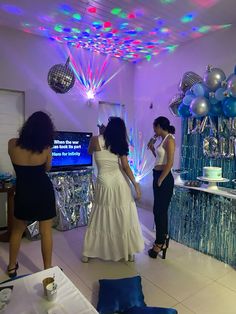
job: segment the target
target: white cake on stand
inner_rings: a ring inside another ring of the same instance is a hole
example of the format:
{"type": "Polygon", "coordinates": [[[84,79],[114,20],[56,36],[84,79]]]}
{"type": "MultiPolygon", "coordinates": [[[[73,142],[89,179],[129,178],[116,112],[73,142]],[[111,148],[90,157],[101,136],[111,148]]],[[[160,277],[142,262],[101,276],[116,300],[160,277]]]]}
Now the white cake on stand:
{"type": "Polygon", "coordinates": [[[199,180],[208,182],[207,188],[209,189],[213,189],[217,190],[218,188],[217,184],[218,182],[220,183],[229,182],[229,179],[223,178],[222,175],[222,168],[220,167],[203,167],[203,176],[196,178],[199,180]]]}

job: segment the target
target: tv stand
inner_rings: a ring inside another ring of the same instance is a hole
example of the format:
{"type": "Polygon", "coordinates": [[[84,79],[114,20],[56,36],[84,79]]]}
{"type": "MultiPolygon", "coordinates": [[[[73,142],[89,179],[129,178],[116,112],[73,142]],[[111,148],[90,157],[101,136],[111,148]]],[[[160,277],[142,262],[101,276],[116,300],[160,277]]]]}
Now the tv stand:
{"type": "Polygon", "coordinates": [[[82,168],[75,170],[60,171],[56,172],[51,172],[48,174],[53,184],[55,193],[56,201],[56,205],[57,215],[55,219],[55,229],[62,231],[69,230],[75,228],[79,226],[83,226],[87,225],[89,217],[91,212],[93,192],[93,167],[87,168],[82,168]]]}

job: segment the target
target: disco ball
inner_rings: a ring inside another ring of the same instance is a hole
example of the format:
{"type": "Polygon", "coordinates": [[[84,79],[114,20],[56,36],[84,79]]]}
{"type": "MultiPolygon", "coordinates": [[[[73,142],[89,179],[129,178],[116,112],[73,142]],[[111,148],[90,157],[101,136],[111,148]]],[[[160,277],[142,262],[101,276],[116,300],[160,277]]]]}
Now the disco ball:
{"type": "Polygon", "coordinates": [[[61,64],[57,64],[50,68],[49,73],[48,71],[48,76],[47,81],[48,79],[48,84],[51,88],[53,90],[57,93],[63,94],[69,91],[74,85],[75,81],[75,77],[73,72],[69,67],[69,57],[65,65],[61,64]]]}
{"type": "Polygon", "coordinates": [[[190,89],[193,85],[197,83],[201,83],[203,80],[199,75],[191,71],[185,73],[184,74],[179,84],[179,89],[185,93],[188,89],[190,89]]]}

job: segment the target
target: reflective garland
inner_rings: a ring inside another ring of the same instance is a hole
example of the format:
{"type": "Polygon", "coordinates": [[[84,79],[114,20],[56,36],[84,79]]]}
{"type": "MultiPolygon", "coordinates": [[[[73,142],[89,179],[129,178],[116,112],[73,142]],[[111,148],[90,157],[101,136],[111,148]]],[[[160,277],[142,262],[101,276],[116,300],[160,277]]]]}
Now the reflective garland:
{"type": "MultiPolygon", "coordinates": [[[[230,180],[229,183],[223,183],[223,187],[234,188],[234,185],[231,180],[235,178],[236,165],[235,161],[235,157],[225,158],[224,153],[225,149],[222,146],[221,150],[221,155],[216,157],[209,154],[204,154],[204,150],[206,150],[206,145],[204,148],[204,144],[210,144],[207,146],[211,147],[211,152],[215,152],[214,151],[216,145],[213,138],[206,143],[209,135],[207,132],[207,127],[204,133],[196,132],[189,132],[189,124],[188,119],[182,119],[182,137],[181,160],[181,168],[188,171],[186,175],[181,175],[182,179],[191,180],[196,180],[197,177],[203,175],[203,166],[211,166],[222,167],[222,176],[230,180]]],[[[220,132],[221,138],[231,139],[226,128],[220,132]]],[[[199,129],[201,126],[201,120],[197,120],[199,123],[199,129]]],[[[213,129],[208,129],[210,132],[213,129]]],[[[221,146],[224,144],[222,141],[221,146]]]]}
{"type": "Polygon", "coordinates": [[[57,215],[55,219],[55,228],[60,231],[69,230],[76,227],[81,226],[87,225],[88,221],[91,211],[92,206],[93,188],[93,171],[90,167],[89,169],[82,169],[74,171],[58,172],[53,172],[48,174],[53,184],[55,193],[56,201],[56,205],[57,215]]]}
{"type": "Polygon", "coordinates": [[[169,229],[170,237],[176,241],[209,255],[213,256],[217,259],[235,267],[236,265],[236,199],[233,199],[201,191],[193,190],[186,188],[176,187],[172,198],[169,210],[169,229]]]}

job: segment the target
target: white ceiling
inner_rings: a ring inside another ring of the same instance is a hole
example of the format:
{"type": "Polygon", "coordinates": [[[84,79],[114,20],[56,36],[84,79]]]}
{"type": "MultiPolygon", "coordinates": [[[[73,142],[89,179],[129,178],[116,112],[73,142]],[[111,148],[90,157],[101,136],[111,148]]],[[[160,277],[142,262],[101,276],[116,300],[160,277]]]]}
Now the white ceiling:
{"type": "Polygon", "coordinates": [[[210,32],[217,31],[233,26],[236,22],[236,0],[114,0],[66,0],[62,1],[58,0],[0,0],[0,24],[31,33],[47,37],[53,40],[77,47],[82,47],[107,54],[127,60],[135,62],[144,58],[149,60],[154,56],[164,52],[173,52],[183,42],[201,37],[210,32]]]}

